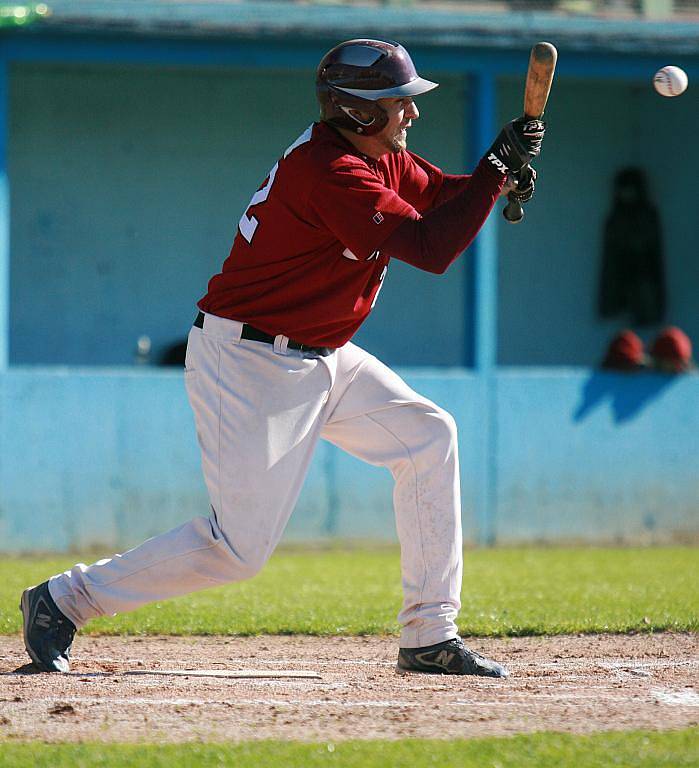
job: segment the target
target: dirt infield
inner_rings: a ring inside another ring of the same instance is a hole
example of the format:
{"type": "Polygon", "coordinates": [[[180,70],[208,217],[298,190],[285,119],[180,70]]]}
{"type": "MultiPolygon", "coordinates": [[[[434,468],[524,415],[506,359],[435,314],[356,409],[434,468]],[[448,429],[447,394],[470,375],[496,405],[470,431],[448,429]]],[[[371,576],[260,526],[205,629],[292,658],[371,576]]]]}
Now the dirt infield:
{"type": "Polygon", "coordinates": [[[699,720],[699,693],[696,688],[699,668],[699,635],[659,634],[643,636],[587,636],[466,641],[469,645],[507,663],[513,675],[507,681],[415,675],[400,677],[395,673],[396,639],[283,637],[231,638],[78,638],[74,648],[74,672],[67,676],[30,673],[20,638],[0,637],[0,737],[65,741],[204,740],[235,740],[269,738],[332,741],[350,738],[468,737],[548,730],[575,732],[637,728],[665,729],[696,725],[699,720]],[[317,670],[320,679],[241,679],[128,673],[170,669],[279,670],[317,670]]]}

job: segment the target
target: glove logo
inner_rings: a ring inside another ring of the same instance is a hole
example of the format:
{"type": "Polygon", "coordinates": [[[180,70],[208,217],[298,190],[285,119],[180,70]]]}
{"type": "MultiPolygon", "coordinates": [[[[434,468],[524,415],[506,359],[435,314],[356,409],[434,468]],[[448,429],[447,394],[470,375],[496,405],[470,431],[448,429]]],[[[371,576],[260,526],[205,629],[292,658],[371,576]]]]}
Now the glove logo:
{"type": "Polygon", "coordinates": [[[373,220],[376,224],[380,224],[382,223],[384,219],[383,215],[379,212],[377,212],[373,217],[372,216],[373,220]]]}
{"type": "Polygon", "coordinates": [[[507,174],[508,170],[507,166],[492,152],[485,158],[492,163],[502,174],[507,174]]]}
{"type": "Polygon", "coordinates": [[[525,133],[534,132],[543,132],[545,128],[545,123],[538,119],[528,121],[524,124],[523,129],[525,133]]]}

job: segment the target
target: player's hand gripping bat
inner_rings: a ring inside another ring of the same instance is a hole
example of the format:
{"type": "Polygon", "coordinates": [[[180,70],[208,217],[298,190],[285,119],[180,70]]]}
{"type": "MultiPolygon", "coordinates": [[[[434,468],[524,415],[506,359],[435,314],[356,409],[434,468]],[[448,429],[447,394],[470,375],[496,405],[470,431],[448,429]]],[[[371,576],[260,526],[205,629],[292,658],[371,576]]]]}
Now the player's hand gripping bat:
{"type": "MultiPolygon", "coordinates": [[[[532,47],[525,86],[524,101],[524,119],[538,119],[543,115],[553,80],[557,57],[557,50],[550,42],[539,42],[532,47]]],[[[508,203],[503,210],[504,217],[511,223],[518,223],[524,218],[524,211],[520,201],[510,193],[508,197],[508,203]]],[[[520,173],[520,179],[526,183],[527,177],[527,165],[520,173]]]]}

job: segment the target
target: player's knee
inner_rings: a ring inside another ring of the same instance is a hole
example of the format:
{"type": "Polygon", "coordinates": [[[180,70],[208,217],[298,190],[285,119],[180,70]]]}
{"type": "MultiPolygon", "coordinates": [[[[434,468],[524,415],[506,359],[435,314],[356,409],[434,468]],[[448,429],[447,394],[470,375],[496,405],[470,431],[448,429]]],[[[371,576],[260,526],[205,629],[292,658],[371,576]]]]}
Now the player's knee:
{"type": "Polygon", "coordinates": [[[435,447],[439,446],[442,451],[449,454],[455,450],[458,443],[457,426],[455,421],[452,415],[446,411],[440,408],[436,408],[425,413],[425,424],[430,436],[430,442],[435,447]]]}
{"type": "Polygon", "coordinates": [[[258,574],[262,569],[266,561],[266,560],[259,558],[254,558],[243,561],[239,561],[238,568],[239,580],[244,580],[252,578],[258,574]]]}
{"type": "Polygon", "coordinates": [[[250,579],[257,575],[262,569],[266,561],[266,558],[254,557],[250,558],[246,557],[241,557],[240,554],[230,551],[227,562],[221,569],[218,575],[223,581],[231,583],[250,579]]]}
{"type": "Polygon", "coordinates": [[[259,549],[247,548],[238,548],[235,553],[235,568],[238,575],[237,580],[246,580],[254,577],[262,570],[268,559],[266,552],[261,548],[259,549]]]}
{"type": "Polygon", "coordinates": [[[239,537],[229,535],[220,528],[215,516],[211,520],[211,526],[215,539],[220,547],[221,560],[217,576],[228,583],[250,579],[259,573],[267,561],[269,556],[265,547],[258,547],[249,542],[244,541],[239,537]]]}

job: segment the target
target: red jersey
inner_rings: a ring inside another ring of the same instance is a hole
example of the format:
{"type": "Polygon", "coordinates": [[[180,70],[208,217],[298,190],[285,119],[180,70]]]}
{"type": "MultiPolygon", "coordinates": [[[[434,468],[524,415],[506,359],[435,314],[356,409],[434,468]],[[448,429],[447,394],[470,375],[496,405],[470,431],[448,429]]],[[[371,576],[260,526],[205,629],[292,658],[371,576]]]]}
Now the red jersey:
{"type": "MultiPolygon", "coordinates": [[[[282,334],[306,345],[338,347],[349,341],[371,310],[387,270],[390,256],[382,251],[382,245],[405,220],[417,220],[434,204],[446,177],[439,169],[411,152],[388,153],[377,160],[362,155],[349,141],[328,125],[320,122],[309,127],[285,152],[272,169],[263,186],[253,196],[239,223],[239,230],[221,272],[210,280],[207,293],[197,305],[205,312],[247,323],[273,335],[282,334]]],[[[494,187],[503,184],[491,171],[494,187]]]]}

